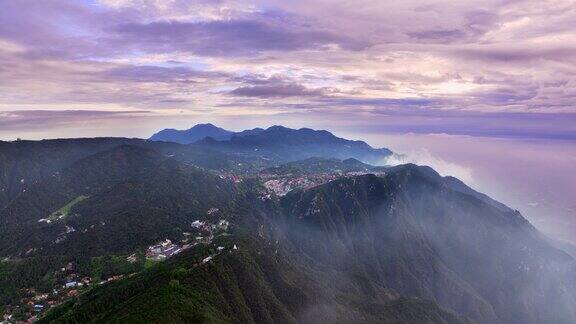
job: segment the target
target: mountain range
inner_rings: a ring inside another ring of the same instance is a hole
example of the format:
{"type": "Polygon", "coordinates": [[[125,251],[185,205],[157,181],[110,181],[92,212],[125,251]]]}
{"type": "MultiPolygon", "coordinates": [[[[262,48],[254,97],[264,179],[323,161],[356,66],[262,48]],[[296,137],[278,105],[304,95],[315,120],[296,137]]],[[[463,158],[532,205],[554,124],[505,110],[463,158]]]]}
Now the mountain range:
{"type": "Polygon", "coordinates": [[[256,156],[279,162],[289,162],[313,157],[334,158],[346,159],[352,157],[368,163],[382,164],[384,159],[393,153],[386,148],[376,149],[362,141],[354,141],[340,138],[327,131],[306,128],[292,129],[281,126],[273,126],[266,129],[258,128],[236,132],[227,131],[210,124],[201,124],[184,131],[178,131],[167,129],[153,135],[149,140],[158,141],[169,141],[214,149],[222,152],[239,154],[251,157],[256,156]]]}
{"type": "Polygon", "coordinates": [[[312,130],[308,128],[292,129],[281,126],[273,126],[264,130],[260,129],[255,131],[242,132],[238,135],[233,135],[229,140],[219,141],[209,138],[198,141],[194,145],[213,148],[223,152],[233,152],[248,156],[259,156],[280,162],[289,162],[313,157],[346,159],[355,158],[363,162],[376,164],[381,163],[393,153],[385,148],[376,149],[362,141],[353,141],[337,137],[327,131],[312,130]]]}
{"type": "Polygon", "coordinates": [[[181,144],[189,144],[208,137],[218,140],[228,140],[235,133],[221,128],[220,128],[208,123],[209,124],[198,124],[187,130],[165,129],[158,132],[151,136],[150,140],[156,141],[173,142],[181,144]]]}
{"type": "Polygon", "coordinates": [[[571,323],[576,320],[576,260],[536,229],[519,212],[471,188],[454,177],[443,177],[429,167],[409,164],[394,167],[370,164],[392,154],[388,149],[375,149],[363,142],[344,140],[325,131],[297,130],[276,126],[222,139],[205,138],[190,144],[134,139],[114,138],[0,142],[0,176],[3,193],[0,208],[0,300],[3,311],[23,319],[37,314],[39,322],[310,323],[328,322],[361,323],[571,323]],[[154,260],[149,249],[168,239],[182,250],[163,261],[154,260]],[[282,196],[270,189],[270,180],[286,179],[303,184],[282,196]],[[63,283],[90,277],[89,283],[72,295],[63,283]],[[21,301],[45,294],[38,302],[50,310],[34,311],[21,301]]]}

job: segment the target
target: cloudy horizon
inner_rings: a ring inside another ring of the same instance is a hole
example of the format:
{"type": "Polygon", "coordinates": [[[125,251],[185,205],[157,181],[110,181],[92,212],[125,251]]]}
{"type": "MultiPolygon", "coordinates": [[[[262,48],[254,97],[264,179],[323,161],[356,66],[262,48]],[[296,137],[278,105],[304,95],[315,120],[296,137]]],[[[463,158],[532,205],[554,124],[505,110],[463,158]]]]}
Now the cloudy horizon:
{"type": "Polygon", "coordinates": [[[479,1],[456,4],[450,1],[408,1],[385,3],[378,1],[273,1],[225,0],[212,1],[150,0],[49,0],[45,1],[7,0],[0,4],[0,139],[24,137],[34,128],[34,138],[56,138],[80,124],[97,129],[92,135],[120,134],[127,120],[134,121],[124,136],[143,136],[156,128],[169,127],[185,128],[198,121],[209,121],[226,125],[250,126],[252,119],[268,125],[275,119],[311,126],[310,121],[322,116],[338,127],[378,127],[390,132],[443,133],[461,135],[576,139],[576,120],[573,103],[576,96],[576,33],[573,27],[576,20],[576,8],[568,1],[558,1],[553,4],[536,1],[479,1]]]}

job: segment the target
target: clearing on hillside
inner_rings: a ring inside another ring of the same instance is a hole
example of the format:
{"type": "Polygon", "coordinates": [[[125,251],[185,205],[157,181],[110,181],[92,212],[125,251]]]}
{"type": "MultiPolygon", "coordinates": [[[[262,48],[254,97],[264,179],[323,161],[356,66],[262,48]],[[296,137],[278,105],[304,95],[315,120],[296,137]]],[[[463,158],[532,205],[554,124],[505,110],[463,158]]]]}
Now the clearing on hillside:
{"type": "Polygon", "coordinates": [[[83,201],[90,197],[89,196],[81,195],[80,195],[58,210],[52,213],[47,219],[51,221],[61,220],[62,219],[66,217],[74,206],[83,201]]]}

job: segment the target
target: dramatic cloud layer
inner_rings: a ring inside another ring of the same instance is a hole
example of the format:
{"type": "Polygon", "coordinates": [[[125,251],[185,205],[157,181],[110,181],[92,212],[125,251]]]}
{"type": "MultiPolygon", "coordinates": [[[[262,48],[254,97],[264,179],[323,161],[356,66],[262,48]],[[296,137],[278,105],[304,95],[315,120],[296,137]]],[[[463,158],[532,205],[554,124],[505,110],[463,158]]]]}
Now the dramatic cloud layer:
{"type": "MultiPolygon", "coordinates": [[[[115,122],[130,116],[141,123],[142,115],[135,116],[133,111],[143,111],[163,126],[184,127],[197,121],[230,122],[237,128],[280,119],[304,126],[352,129],[361,125],[386,131],[559,138],[576,138],[576,7],[571,0],[548,2],[529,0],[446,1],[309,0],[199,0],[5,0],[0,2],[0,136],[9,139],[29,132],[31,127],[43,127],[43,137],[62,136],[72,114],[75,121],[102,121],[102,135],[123,123],[115,122]]],[[[142,123],[139,134],[143,136],[152,131],[148,123],[142,123]]]]}

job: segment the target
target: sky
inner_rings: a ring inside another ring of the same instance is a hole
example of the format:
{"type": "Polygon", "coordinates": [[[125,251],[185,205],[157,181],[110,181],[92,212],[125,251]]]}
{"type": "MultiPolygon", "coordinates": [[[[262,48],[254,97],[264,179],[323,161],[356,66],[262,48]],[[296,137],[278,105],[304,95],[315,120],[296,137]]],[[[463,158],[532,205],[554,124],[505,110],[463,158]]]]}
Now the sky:
{"type": "Polygon", "coordinates": [[[0,139],[12,139],[17,136],[28,138],[69,137],[82,129],[87,136],[109,135],[144,136],[162,126],[185,128],[197,121],[210,121],[238,128],[287,120],[295,125],[323,127],[325,123],[334,128],[373,127],[395,132],[438,133],[480,136],[509,136],[576,139],[576,77],[576,7],[572,1],[492,0],[475,1],[281,0],[1,0],[0,5],[0,139]]]}
{"type": "Polygon", "coordinates": [[[0,0],[0,140],[106,136],[147,137],[162,128],[187,128],[199,122],[211,122],[232,130],[275,125],[322,129],[410,153],[410,159],[427,162],[448,173],[455,173],[481,188],[504,197],[525,197],[517,206],[531,210],[546,204],[561,205],[562,212],[544,211],[565,222],[576,190],[562,175],[573,172],[576,135],[576,7],[573,1],[503,0],[436,1],[325,0],[0,0]],[[544,195],[541,183],[561,189],[563,194],[549,195],[545,204],[532,195],[544,195]],[[521,160],[530,166],[515,168],[521,160]]]}

